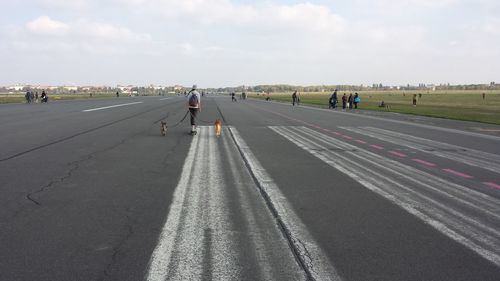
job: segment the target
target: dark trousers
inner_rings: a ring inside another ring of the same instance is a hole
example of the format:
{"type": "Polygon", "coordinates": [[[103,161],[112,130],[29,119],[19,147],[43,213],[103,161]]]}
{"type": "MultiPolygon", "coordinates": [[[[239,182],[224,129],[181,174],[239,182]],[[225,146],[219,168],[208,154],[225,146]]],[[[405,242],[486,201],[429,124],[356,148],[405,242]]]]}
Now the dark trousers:
{"type": "Polygon", "coordinates": [[[199,111],[199,109],[197,108],[189,108],[190,113],[191,117],[191,126],[196,125],[196,118],[199,111]]]}

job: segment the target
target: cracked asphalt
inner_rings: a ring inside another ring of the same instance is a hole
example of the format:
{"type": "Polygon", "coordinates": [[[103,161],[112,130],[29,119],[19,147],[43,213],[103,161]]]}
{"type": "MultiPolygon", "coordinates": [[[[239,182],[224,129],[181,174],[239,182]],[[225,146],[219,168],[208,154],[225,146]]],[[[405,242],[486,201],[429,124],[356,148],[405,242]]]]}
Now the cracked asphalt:
{"type": "MultiPolygon", "coordinates": [[[[228,220],[228,230],[218,225],[193,233],[189,227],[181,225],[190,236],[201,232],[203,247],[227,246],[221,237],[232,239],[236,248],[222,253],[208,251],[211,259],[224,259],[224,255],[237,257],[230,263],[235,269],[228,274],[202,266],[201,277],[182,278],[181,266],[175,266],[176,280],[201,280],[205,278],[223,280],[304,280],[303,268],[297,262],[297,255],[304,254],[305,266],[312,271],[323,266],[308,251],[316,247],[324,253],[324,263],[333,267],[341,280],[498,280],[500,269],[496,262],[483,257],[479,250],[456,240],[426,221],[363,185],[366,181],[357,180],[338,169],[347,162],[338,162],[342,155],[374,154],[417,170],[473,192],[464,191],[471,199],[500,200],[499,173],[476,166],[471,166],[432,154],[427,154],[371,136],[352,133],[349,128],[375,127],[466,148],[446,150],[451,153],[479,150],[491,156],[488,163],[497,164],[499,135],[491,134],[484,138],[471,131],[482,124],[419,117],[416,127],[407,116],[374,114],[333,113],[321,110],[250,100],[232,103],[228,97],[203,98],[202,122],[223,118],[226,125],[237,129],[257,159],[282,193],[282,197],[311,236],[311,241],[300,241],[292,225],[281,226],[274,218],[238,150],[227,135],[219,142],[221,178],[227,179],[221,197],[228,201],[222,206],[212,206],[206,223],[228,220]],[[354,149],[318,146],[333,139],[356,145],[354,149]],[[390,156],[389,151],[407,158],[390,156]],[[428,126],[446,128],[438,131],[428,126]],[[313,134],[302,126],[317,131],[313,134]]],[[[168,217],[193,138],[187,134],[189,121],[172,128],[185,114],[185,98],[137,97],[131,98],[58,102],[35,104],[0,105],[0,280],[147,280],[151,260],[168,217]],[[133,105],[88,112],[83,110],[141,101],[133,105]],[[159,121],[166,119],[170,127],[166,137],[161,137],[159,121]]],[[[499,226],[496,216],[485,216],[493,245],[481,245],[494,256],[500,251],[499,226]]],[[[449,197],[439,202],[469,217],[467,209],[449,197]]],[[[190,262],[182,259],[182,247],[175,245],[174,261],[181,264],[190,262]]],[[[481,241],[470,226],[470,232],[457,233],[466,240],[481,241]]],[[[496,206],[478,204],[473,214],[482,214],[480,208],[494,213],[496,206]]],[[[382,169],[358,162],[360,167],[383,173],[382,169]]],[[[442,223],[451,229],[456,225],[443,219],[442,223]]],[[[409,183],[407,187],[417,191],[421,186],[409,183]]],[[[426,193],[432,200],[442,200],[436,196],[426,193]]],[[[488,128],[500,128],[492,125],[483,125],[488,128]]]]}

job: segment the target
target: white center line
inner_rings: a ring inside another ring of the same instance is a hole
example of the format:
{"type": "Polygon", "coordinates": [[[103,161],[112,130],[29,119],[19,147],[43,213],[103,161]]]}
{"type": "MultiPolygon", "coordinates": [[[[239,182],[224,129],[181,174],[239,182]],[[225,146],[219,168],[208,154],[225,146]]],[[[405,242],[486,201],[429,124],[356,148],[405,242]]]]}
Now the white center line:
{"type": "Polygon", "coordinates": [[[165,98],[160,99],[160,101],[167,100],[171,98],[169,97],[165,98]]]}
{"type": "Polygon", "coordinates": [[[81,112],[89,112],[101,110],[112,108],[125,106],[130,105],[139,104],[144,102],[134,102],[132,103],[120,104],[111,106],[96,108],[84,110],[81,112]]]}

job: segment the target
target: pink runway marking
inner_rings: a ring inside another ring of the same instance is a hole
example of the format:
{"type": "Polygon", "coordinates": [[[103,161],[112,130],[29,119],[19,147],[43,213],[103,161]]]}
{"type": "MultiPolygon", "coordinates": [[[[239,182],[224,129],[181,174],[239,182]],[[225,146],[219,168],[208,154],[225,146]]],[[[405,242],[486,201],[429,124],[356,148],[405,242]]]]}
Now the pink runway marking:
{"type": "Polygon", "coordinates": [[[375,145],[371,145],[369,146],[379,150],[382,150],[385,149],[381,146],[375,145]]]}
{"type": "Polygon", "coordinates": [[[456,176],[462,177],[465,178],[472,178],[474,177],[467,174],[463,173],[450,169],[443,169],[443,171],[447,172],[456,176]]]}
{"type": "Polygon", "coordinates": [[[365,144],[368,143],[362,140],[357,139],[357,140],[354,141],[361,144],[365,144]]]}
{"type": "Polygon", "coordinates": [[[343,138],[351,140],[353,138],[351,137],[346,135],[342,135],[343,138]]]}
{"type": "Polygon", "coordinates": [[[429,162],[419,159],[411,159],[416,162],[427,166],[432,167],[436,166],[436,164],[429,162]]]}
{"type": "Polygon", "coordinates": [[[407,157],[407,155],[405,154],[394,151],[390,151],[389,153],[400,157],[407,157]]]}
{"type": "Polygon", "coordinates": [[[492,182],[484,182],[482,183],[489,187],[496,189],[500,189],[500,185],[497,184],[492,182]]]}
{"type": "Polygon", "coordinates": [[[333,132],[334,134],[339,136],[342,135],[341,133],[337,132],[333,132]]]}

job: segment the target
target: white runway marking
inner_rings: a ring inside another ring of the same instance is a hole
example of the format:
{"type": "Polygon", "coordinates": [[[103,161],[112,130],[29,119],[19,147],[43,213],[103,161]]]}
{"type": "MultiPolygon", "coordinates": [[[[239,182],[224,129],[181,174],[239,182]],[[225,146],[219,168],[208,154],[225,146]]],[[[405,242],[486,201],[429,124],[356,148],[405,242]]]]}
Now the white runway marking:
{"type": "Polygon", "coordinates": [[[127,106],[129,105],[140,104],[144,102],[132,102],[134,103],[129,103],[116,105],[103,107],[90,109],[84,110],[81,112],[91,112],[101,110],[113,108],[118,107],[127,106]]]}
{"type": "Polygon", "coordinates": [[[279,218],[286,228],[299,255],[304,261],[311,275],[314,280],[341,280],[334,267],[330,264],[329,260],[322,250],[317,244],[314,239],[293,209],[293,208],[288,202],[286,198],[281,192],[279,188],[254,156],[252,152],[235,128],[230,128],[237,145],[242,153],[245,160],[255,178],[259,183],[260,187],[272,203],[277,213],[279,218]]]}
{"type": "Polygon", "coordinates": [[[409,148],[459,162],[494,172],[500,174],[500,156],[498,155],[472,149],[431,140],[397,132],[387,130],[378,128],[370,127],[352,128],[354,127],[339,127],[341,128],[355,133],[360,134],[398,145],[405,146],[409,148]]]}
{"type": "Polygon", "coordinates": [[[274,131],[290,141],[358,182],[370,190],[379,194],[420,219],[457,242],[465,246],[500,267],[500,200],[461,185],[455,184],[433,175],[363,149],[343,142],[305,127],[269,127],[274,131]]]}
{"type": "Polygon", "coordinates": [[[248,173],[241,157],[227,131],[219,138],[215,137],[215,130],[211,127],[200,127],[197,135],[193,137],[172,201],[167,218],[150,261],[146,280],[154,281],[175,280],[250,280],[249,274],[258,280],[305,280],[305,274],[299,267],[287,243],[261,198],[252,179],[248,173]],[[229,176],[225,172],[228,167],[223,165],[227,161],[231,164],[229,176]],[[234,223],[235,218],[239,222],[241,217],[248,224],[234,223]],[[239,196],[230,197],[229,193],[237,192],[239,196]],[[251,273],[248,273],[248,267],[254,269],[251,273]],[[226,154],[220,149],[223,144],[226,154]],[[238,212],[241,216],[232,217],[238,212]]]}
{"type": "Polygon", "coordinates": [[[203,280],[210,277],[204,276],[209,271],[214,280],[239,280],[234,250],[238,248],[231,243],[235,242],[228,237],[230,227],[227,216],[221,213],[227,209],[223,195],[224,183],[222,177],[220,156],[213,131],[201,126],[198,136],[193,138],[182,172],[179,183],[175,190],[174,197],[168,217],[152,257],[147,280],[203,280]]]}
{"type": "MultiPolygon", "coordinates": [[[[241,206],[246,224],[252,229],[251,234],[245,243],[250,244],[255,256],[261,260],[258,272],[252,272],[252,280],[277,280],[278,278],[286,280],[301,280],[306,279],[305,273],[299,267],[290,249],[281,232],[276,225],[275,219],[271,216],[259,190],[252,179],[249,184],[245,182],[245,178],[252,178],[248,169],[244,169],[245,165],[244,161],[239,153],[234,141],[229,137],[223,137],[225,153],[232,156],[227,158],[234,181],[234,189],[238,192],[237,198],[231,198],[231,200],[237,200],[241,206]],[[272,231],[275,231],[274,237],[279,237],[279,242],[283,243],[281,251],[276,249],[277,242],[276,239],[270,239],[272,231]],[[263,228],[264,216],[268,216],[272,225],[270,228],[263,228]],[[255,198],[263,204],[255,204],[247,198],[257,197],[255,198]],[[277,260],[285,265],[276,266],[277,260]],[[279,269],[287,268],[286,273],[279,269]],[[287,263],[293,263],[293,265],[286,265],[287,263]],[[265,231],[258,231],[261,229],[265,231]]],[[[248,251],[245,255],[249,255],[248,251]]]]}
{"type": "Polygon", "coordinates": [[[168,98],[163,98],[159,100],[161,101],[171,99],[169,96],[168,98]]]}

